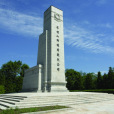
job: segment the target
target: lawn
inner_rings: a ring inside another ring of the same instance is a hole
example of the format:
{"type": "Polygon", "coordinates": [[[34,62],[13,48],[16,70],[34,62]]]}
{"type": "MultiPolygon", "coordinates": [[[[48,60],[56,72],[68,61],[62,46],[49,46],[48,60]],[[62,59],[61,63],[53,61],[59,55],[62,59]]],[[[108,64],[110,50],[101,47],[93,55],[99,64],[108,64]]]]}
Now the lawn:
{"type": "Polygon", "coordinates": [[[4,110],[0,110],[0,114],[17,114],[31,112],[37,112],[41,111],[54,110],[59,109],[68,108],[70,108],[65,106],[61,106],[55,105],[57,106],[52,106],[40,107],[28,108],[18,109],[20,108],[10,109],[4,110]]]}

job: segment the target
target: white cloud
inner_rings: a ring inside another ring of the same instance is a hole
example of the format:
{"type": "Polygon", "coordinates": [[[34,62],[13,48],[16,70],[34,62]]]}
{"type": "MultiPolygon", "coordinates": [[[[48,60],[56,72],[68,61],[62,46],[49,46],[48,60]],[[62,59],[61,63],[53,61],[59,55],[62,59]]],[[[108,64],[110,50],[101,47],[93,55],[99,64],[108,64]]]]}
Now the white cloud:
{"type": "Polygon", "coordinates": [[[7,29],[5,30],[10,30],[10,31],[25,35],[29,36],[38,37],[38,36],[42,31],[42,25],[43,21],[41,17],[36,17],[28,15],[13,11],[5,9],[0,9],[0,23],[1,27],[7,29]]]}
{"type": "Polygon", "coordinates": [[[106,23],[104,24],[100,24],[96,25],[99,27],[108,28],[110,29],[113,28],[113,24],[112,26],[110,23],[106,23]]]}
{"type": "Polygon", "coordinates": [[[114,47],[111,47],[109,43],[107,43],[107,45],[106,46],[105,42],[108,42],[109,39],[108,40],[105,34],[97,34],[93,32],[87,30],[78,26],[74,26],[74,25],[69,28],[66,28],[65,31],[65,43],[72,46],[80,48],[84,50],[85,50],[95,53],[114,53],[114,47]]]}
{"type": "Polygon", "coordinates": [[[107,0],[96,0],[96,4],[99,5],[103,5],[107,3],[107,0]]]}
{"type": "Polygon", "coordinates": [[[106,26],[108,28],[112,28],[111,24],[107,23],[106,26]]]}

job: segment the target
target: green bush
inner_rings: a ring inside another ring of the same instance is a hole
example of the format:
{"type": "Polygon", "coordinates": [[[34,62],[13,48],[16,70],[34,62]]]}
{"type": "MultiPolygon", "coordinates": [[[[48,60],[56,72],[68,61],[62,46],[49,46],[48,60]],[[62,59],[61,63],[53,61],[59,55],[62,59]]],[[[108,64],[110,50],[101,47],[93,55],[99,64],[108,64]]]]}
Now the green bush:
{"type": "Polygon", "coordinates": [[[4,86],[2,85],[0,85],[0,94],[4,94],[5,92],[4,86]]]}

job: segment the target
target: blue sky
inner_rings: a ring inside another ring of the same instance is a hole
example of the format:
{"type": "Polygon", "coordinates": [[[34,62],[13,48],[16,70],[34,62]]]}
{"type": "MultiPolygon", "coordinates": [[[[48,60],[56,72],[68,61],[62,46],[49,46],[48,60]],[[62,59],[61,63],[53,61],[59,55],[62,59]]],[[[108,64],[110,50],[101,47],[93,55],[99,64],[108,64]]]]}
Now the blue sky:
{"type": "Polygon", "coordinates": [[[37,62],[38,40],[39,36],[43,30],[43,12],[51,5],[52,5],[64,11],[64,34],[65,44],[64,42],[65,48],[65,68],[70,68],[74,69],[78,71],[88,72],[92,72],[97,73],[99,70],[103,73],[108,71],[108,67],[114,67],[114,0],[0,0],[0,67],[5,63],[10,60],[14,61],[16,60],[20,60],[24,63],[28,64],[30,67],[35,66],[37,62]]]}

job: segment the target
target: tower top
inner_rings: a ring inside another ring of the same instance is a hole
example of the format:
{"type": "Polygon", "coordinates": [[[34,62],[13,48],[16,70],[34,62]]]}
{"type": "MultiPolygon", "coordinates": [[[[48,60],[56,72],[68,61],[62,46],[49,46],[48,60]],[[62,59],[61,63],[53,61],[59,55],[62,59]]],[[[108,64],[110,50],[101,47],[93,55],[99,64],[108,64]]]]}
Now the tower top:
{"type": "Polygon", "coordinates": [[[44,13],[49,9],[55,8],[61,11],[62,11],[62,10],[52,5],[44,12],[44,13]]]}
{"type": "Polygon", "coordinates": [[[50,6],[44,13],[44,15],[50,12],[55,12],[61,14],[59,15],[63,15],[63,11],[60,9],[53,6],[50,6]]]}

